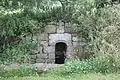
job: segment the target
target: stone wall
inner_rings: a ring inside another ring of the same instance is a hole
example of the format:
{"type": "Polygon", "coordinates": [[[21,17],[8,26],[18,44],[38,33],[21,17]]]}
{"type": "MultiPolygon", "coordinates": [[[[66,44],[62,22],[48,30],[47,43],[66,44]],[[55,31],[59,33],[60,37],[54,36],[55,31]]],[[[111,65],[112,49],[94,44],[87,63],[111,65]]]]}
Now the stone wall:
{"type": "Polygon", "coordinates": [[[66,44],[67,46],[66,59],[69,60],[76,58],[77,54],[76,54],[78,51],[79,49],[79,52],[82,56],[83,52],[81,49],[81,54],[79,48],[81,48],[81,47],[86,45],[78,39],[77,31],[74,30],[73,26],[69,23],[58,22],[56,23],[49,23],[45,28],[45,29],[44,33],[40,34],[36,36],[34,36],[35,40],[37,40],[40,44],[41,45],[37,47],[35,51],[34,49],[32,56],[31,54],[31,61],[34,63],[46,63],[44,62],[50,63],[54,63],[55,61],[55,47],[56,43],[62,42],[66,44]]]}

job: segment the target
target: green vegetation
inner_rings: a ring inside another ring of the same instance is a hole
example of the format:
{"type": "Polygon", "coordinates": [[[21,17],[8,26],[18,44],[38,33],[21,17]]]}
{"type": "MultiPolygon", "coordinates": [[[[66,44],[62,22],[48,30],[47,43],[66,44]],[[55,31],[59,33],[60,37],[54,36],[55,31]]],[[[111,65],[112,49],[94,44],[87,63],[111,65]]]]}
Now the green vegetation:
{"type": "Polygon", "coordinates": [[[100,73],[104,74],[111,73],[116,73],[120,70],[119,67],[120,69],[119,60],[120,56],[116,55],[107,55],[99,57],[98,57],[85,60],[81,61],[78,60],[69,62],[62,67],[61,68],[61,69],[56,72],[60,72],[59,71],[63,74],[66,75],[76,73],[91,73],[89,72],[93,73],[91,72],[96,73],[100,73]]]}
{"type": "MultiPolygon", "coordinates": [[[[25,49],[20,49],[19,47],[24,46],[24,41],[25,41],[32,44],[34,41],[32,37],[38,33],[40,34],[40,33],[44,32],[44,28],[47,23],[50,22],[56,22],[60,20],[64,22],[69,22],[76,25],[73,27],[78,31],[78,35],[81,40],[88,43],[88,45],[86,48],[86,52],[88,56],[87,58],[88,58],[92,55],[93,56],[97,56],[103,54],[111,54],[116,53],[117,55],[120,51],[119,35],[120,36],[119,32],[120,32],[119,28],[120,24],[119,25],[120,17],[120,8],[119,1],[115,0],[48,0],[20,0],[10,0],[12,1],[6,0],[1,0],[0,5],[0,54],[0,63],[9,63],[8,61],[14,62],[18,62],[20,61],[21,63],[26,62],[26,58],[28,59],[29,57],[25,57],[25,55],[27,55],[31,53],[26,46],[25,49]],[[14,54],[18,52],[17,56],[11,57],[6,55],[11,54],[9,55],[14,54]],[[30,40],[26,39],[29,35],[31,38],[30,40]],[[23,56],[23,58],[22,59],[18,57],[19,56],[23,56]],[[16,60],[14,57],[18,58],[20,60],[16,60]],[[8,60],[7,60],[3,58],[8,58],[8,60]],[[18,48],[13,47],[16,46],[18,47],[18,48]],[[14,52],[13,49],[13,48],[14,48],[14,52]]],[[[28,46],[28,44],[25,45],[28,46]]]]}
{"type": "Polygon", "coordinates": [[[95,80],[98,79],[102,80],[106,79],[113,80],[118,80],[120,77],[119,71],[120,69],[120,63],[119,65],[120,56],[116,55],[108,55],[104,56],[103,58],[103,56],[95,58],[92,58],[88,60],[79,61],[78,59],[78,61],[74,61],[66,63],[65,65],[59,68],[49,70],[44,72],[44,71],[40,73],[38,72],[41,72],[33,67],[34,68],[27,68],[23,67],[19,69],[9,70],[4,70],[0,72],[0,76],[1,80],[14,80],[12,79],[22,80],[26,79],[35,80],[39,79],[43,80],[47,80],[51,79],[56,80],[67,80],[65,79],[70,80],[70,79],[75,80],[80,80],[78,79],[87,80],[93,80],[91,79],[95,80]]]}
{"type": "Polygon", "coordinates": [[[19,77],[32,76],[36,76],[37,74],[36,70],[34,69],[36,68],[32,68],[22,67],[18,69],[5,70],[1,70],[0,73],[0,77],[7,77],[5,78],[10,77],[15,77],[15,76],[19,77]]]}
{"type": "Polygon", "coordinates": [[[36,76],[34,77],[16,77],[4,78],[0,78],[0,80],[119,80],[120,76],[119,74],[110,74],[106,75],[98,74],[74,74],[70,76],[61,76],[63,77],[56,75],[51,75],[43,77],[36,76]]]}
{"type": "Polygon", "coordinates": [[[28,80],[26,79],[33,80],[67,80],[80,80],[78,79],[87,80],[119,80],[120,78],[119,70],[120,70],[120,33],[120,0],[48,0],[0,0],[0,66],[1,64],[16,63],[14,62],[20,63],[24,63],[29,62],[29,57],[28,55],[32,53],[31,49],[33,49],[40,44],[38,42],[33,40],[33,36],[37,34],[37,33],[41,33],[44,32],[45,24],[46,26],[48,22],[56,22],[60,20],[64,22],[69,22],[75,25],[74,28],[78,31],[78,35],[81,40],[88,43],[87,47],[86,45],[86,50],[87,58],[90,58],[81,61],[77,60],[66,63],[64,66],[56,70],[50,70],[46,73],[40,74],[37,73],[36,69],[23,68],[14,70],[10,70],[6,71],[2,70],[0,72],[0,80],[28,80]],[[30,36],[30,39],[26,38],[30,36]],[[115,54],[117,55],[112,55],[115,54]]]}

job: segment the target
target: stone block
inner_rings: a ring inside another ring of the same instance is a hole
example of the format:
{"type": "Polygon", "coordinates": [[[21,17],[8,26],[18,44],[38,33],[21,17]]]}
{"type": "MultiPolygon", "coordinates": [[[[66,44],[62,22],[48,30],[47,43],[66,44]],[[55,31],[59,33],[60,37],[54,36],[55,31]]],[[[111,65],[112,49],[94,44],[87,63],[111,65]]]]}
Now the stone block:
{"type": "Polygon", "coordinates": [[[72,41],[77,42],[78,41],[78,37],[72,37],[72,41]]]}
{"type": "Polygon", "coordinates": [[[39,51],[34,49],[33,51],[32,49],[30,54],[33,55],[40,53],[39,52],[39,51]]]}
{"type": "Polygon", "coordinates": [[[49,59],[55,59],[55,53],[53,54],[49,54],[49,59]]]}
{"type": "Polygon", "coordinates": [[[40,52],[38,53],[43,53],[43,47],[37,47],[37,50],[40,52]]]}
{"type": "Polygon", "coordinates": [[[40,42],[41,46],[46,46],[47,48],[48,44],[48,41],[42,41],[40,42]]]}
{"type": "Polygon", "coordinates": [[[64,26],[65,25],[64,22],[60,21],[57,23],[57,26],[64,26]]]}
{"type": "Polygon", "coordinates": [[[73,47],[75,47],[79,46],[79,43],[77,42],[73,42],[73,47]]]}
{"type": "Polygon", "coordinates": [[[45,46],[43,52],[46,53],[54,53],[55,51],[55,46],[47,46],[46,48],[45,46]]]}
{"type": "Polygon", "coordinates": [[[50,22],[50,23],[47,24],[49,25],[56,25],[58,23],[54,22],[50,22]]]}
{"type": "Polygon", "coordinates": [[[55,63],[55,59],[47,59],[46,62],[49,63],[55,63]]]}
{"type": "Polygon", "coordinates": [[[46,40],[47,42],[48,38],[48,34],[47,33],[44,33],[40,34],[38,38],[39,40],[44,41],[46,40]]]}
{"type": "Polygon", "coordinates": [[[68,45],[71,44],[71,40],[72,42],[71,38],[71,34],[65,33],[63,34],[50,34],[49,39],[49,45],[52,45],[50,46],[54,45],[54,47],[56,43],[59,42],[64,42],[68,45]]]}
{"type": "Polygon", "coordinates": [[[64,26],[57,26],[57,33],[64,33],[64,26]]]}
{"type": "Polygon", "coordinates": [[[88,44],[84,42],[73,42],[73,46],[76,47],[86,46],[88,44]]]}
{"type": "Polygon", "coordinates": [[[73,50],[73,46],[68,46],[67,48],[67,52],[72,52],[73,50]]]}
{"type": "Polygon", "coordinates": [[[44,59],[36,59],[36,63],[45,63],[47,61],[44,59]]]}
{"type": "Polygon", "coordinates": [[[47,59],[48,58],[48,54],[37,54],[37,59],[47,59]]]}
{"type": "Polygon", "coordinates": [[[31,59],[36,59],[36,55],[30,55],[31,59]]]}
{"type": "Polygon", "coordinates": [[[85,42],[79,42],[79,44],[80,46],[84,46],[89,45],[85,42]]]}
{"type": "Polygon", "coordinates": [[[72,28],[70,27],[65,27],[65,33],[72,33],[72,28]]]}
{"type": "Polygon", "coordinates": [[[72,52],[67,52],[66,55],[66,59],[73,59],[74,58],[72,54],[72,52]]]}
{"type": "Polygon", "coordinates": [[[48,33],[56,33],[57,27],[56,29],[56,25],[47,25],[45,28],[45,32],[48,33]]]}

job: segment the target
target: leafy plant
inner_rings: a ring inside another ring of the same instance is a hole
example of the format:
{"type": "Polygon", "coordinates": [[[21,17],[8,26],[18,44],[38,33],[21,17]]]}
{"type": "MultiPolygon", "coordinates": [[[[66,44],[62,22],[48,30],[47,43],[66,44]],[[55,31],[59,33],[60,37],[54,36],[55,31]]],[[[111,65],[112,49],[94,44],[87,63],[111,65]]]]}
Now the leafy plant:
{"type": "Polygon", "coordinates": [[[111,73],[119,71],[120,64],[119,66],[118,61],[119,59],[120,61],[120,59],[116,58],[118,59],[115,58],[119,56],[117,55],[103,55],[105,56],[101,56],[99,57],[93,58],[86,60],[80,61],[78,60],[69,62],[65,64],[66,65],[60,68],[62,69],[58,69],[58,73],[65,74],[66,74],[66,75],[70,73],[70,74],[75,73],[89,73],[90,72],[101,73],[105,74],[106,73],[111,73]]]}

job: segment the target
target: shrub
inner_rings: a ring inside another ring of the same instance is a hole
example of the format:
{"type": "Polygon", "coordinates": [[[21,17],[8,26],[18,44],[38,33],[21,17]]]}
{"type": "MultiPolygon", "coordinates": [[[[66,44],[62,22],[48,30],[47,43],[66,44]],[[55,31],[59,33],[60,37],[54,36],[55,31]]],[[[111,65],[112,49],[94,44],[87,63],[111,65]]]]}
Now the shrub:
{"type": "Polygon", "coordinates": [[[112,55],[108,54],[110,55],[99,56],[101,57],[92,58],[87,60],[80,61],[78,60],[69,62],[65,64],[66,65],[60,68],[60,73],[66,74],[71,73],[86,73],[91,72],[102,73],[106,74],[105,73],[117,72],[119,70],[120,66],[119,64],[120,64],[118,61],[120,60],[119,58],[120,58],[118,55],[112,55]]]}
{"type": "Polygon", "coordinates": [[[17,63],[15,62],[20,63],[30,62],[29,61],[30,58],[29,55],[31,53],[31,49],[35,49],[33,48],[37,46],[37,42],[33,42],[27,41],[29,42],[26,41],[24,42],[22,42],[16,45],[11,45],[6,48],[3,52],[4,53],[0,54],[0,64],[6,64],[17,63]]]}

